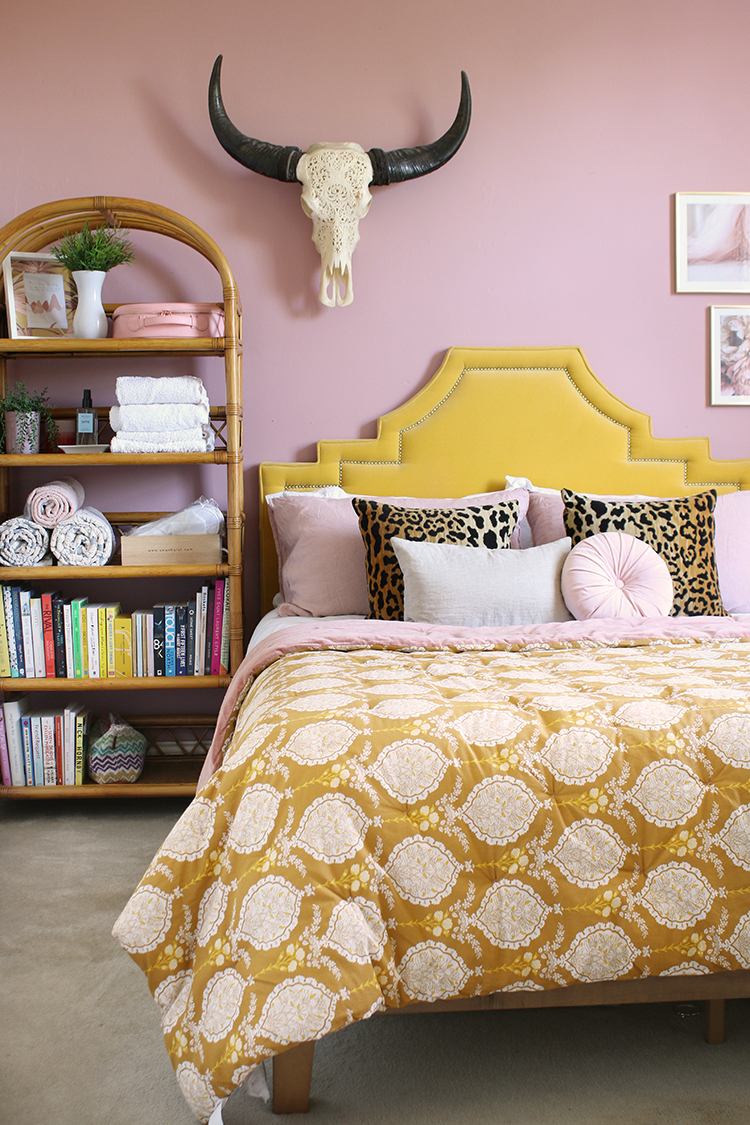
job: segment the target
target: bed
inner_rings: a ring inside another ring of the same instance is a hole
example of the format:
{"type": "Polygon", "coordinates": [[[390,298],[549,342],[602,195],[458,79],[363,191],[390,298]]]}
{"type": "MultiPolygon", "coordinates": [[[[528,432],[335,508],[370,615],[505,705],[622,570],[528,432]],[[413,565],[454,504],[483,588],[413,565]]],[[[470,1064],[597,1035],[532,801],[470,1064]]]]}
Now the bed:
{"type": "Polygon", "coordinates": [[[705,1000],[707,1039],[722,1041],[724,999],[750,995],[750,571],[750,461],[713,461],[706,439],[655,439],[648,418],[610,395],[576,348],[537,349],[451,349],[432,380],[408,402],[379,421],[376,439],[320,443],[317,463],[261,466],[261,564],[264,619],[225,698],[199,792],[158,853],[114,928],[116,936],[148,976],[180,1087],[200,1121],[274,1057],[274,1110],[306,1110],[316,1039],[379,1012],[705,1000]],[[580,543],[608,545],[644,538],[643,563],[655,566],[649,615],[571,614],[559,590],[580,543]],[[504,591],[486,619],[499,574],[524,597],[510,605],[504,591]]]}

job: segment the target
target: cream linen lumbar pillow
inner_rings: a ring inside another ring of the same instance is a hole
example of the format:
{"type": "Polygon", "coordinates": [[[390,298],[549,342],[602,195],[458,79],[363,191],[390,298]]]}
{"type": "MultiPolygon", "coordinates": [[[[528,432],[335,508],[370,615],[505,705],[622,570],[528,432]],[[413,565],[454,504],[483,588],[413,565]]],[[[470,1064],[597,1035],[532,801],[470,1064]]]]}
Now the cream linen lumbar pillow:
{"type": "Polygon", "coordinates": [[[409,540],[393,537],[391,543],[404,576],[404,620],[468,627],[518,625],[572,620],[572,616],[561,595],[561,571],[572,544],[569,538],[521,551],[496,550],[488,548],[409,540]]]}

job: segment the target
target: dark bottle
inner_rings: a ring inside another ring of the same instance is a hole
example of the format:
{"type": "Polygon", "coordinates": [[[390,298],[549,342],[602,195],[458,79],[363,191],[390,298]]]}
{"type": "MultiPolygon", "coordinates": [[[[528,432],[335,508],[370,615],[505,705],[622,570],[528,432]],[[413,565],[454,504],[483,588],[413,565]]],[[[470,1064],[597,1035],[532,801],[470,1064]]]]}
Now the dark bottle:
{"type": "Polygon", "coordinates": [[[83,445],[93,445],[98,443],[98,424],[97,411],[93,408],[90,389],[85,389],[83,393],[82,407],[77,410],[76,423],[76,444],[83,445]]]}

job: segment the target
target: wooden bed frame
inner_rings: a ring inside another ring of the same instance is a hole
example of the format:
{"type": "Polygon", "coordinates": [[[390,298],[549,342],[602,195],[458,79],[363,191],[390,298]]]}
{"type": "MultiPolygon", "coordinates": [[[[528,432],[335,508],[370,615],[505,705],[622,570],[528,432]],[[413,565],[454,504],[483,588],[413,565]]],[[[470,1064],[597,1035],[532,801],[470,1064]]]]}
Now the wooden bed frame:
{"type": "MultiPolygon", "coordinates": [[[[579,348],[465,349],[449,349],[439,369],[427,385],[403,406],[379,419],[376,439],[319,442],[317,462],[260,465],[261,505],[260,525],[262,610],[267,612],[278,589],[278,565],[264,496],[286,489],[305,490],[336,484],[352,494],[430,496],[458,496],[504,488],[506,474],[529,477],[535,485],[603,493],[669,496],[692,494],[711,487],[723,492],[750,488],[750,460],[716,461],[710,455],[708,438],[659,439],[652,436],[650,416],[634,410],[610,393],[592,372],[579,348]]],[[[705,1001],[707,1042],[723,1042],[724,999],[750,996],[750,969],[692,977],[668,977],[571,985],[553,990],[503,993],[389,1010],[387,1015],[437,1011],[663,1002],[705,1001]]],[[[273,1107],[275,1113],[304,1112],[308,1106],[315,1043],[305,1043],[274,1058],[273,1107]]]]}

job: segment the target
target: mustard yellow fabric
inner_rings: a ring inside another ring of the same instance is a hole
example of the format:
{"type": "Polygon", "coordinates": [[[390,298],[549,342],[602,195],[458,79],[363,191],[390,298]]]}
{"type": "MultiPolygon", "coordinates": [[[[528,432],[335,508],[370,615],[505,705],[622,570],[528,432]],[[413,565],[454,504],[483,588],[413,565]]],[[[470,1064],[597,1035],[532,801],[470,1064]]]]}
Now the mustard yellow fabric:
{"type": "Polygon", "coordinates": [[[260,675],[244,696],[224,764],[174,827],[118,922],[114,932],[144,971],[161,1010],[164,1034],[181,1089],[202,1122],[258,1060],[389,1006],[515,989],[554,989],[574,982],[707,973],[750,966],[750,646],[744,642],[652,642],[613,647],[573,644],[484,651],[415,653],[381,650],[302,652],[280,658],[260,675]]]}

